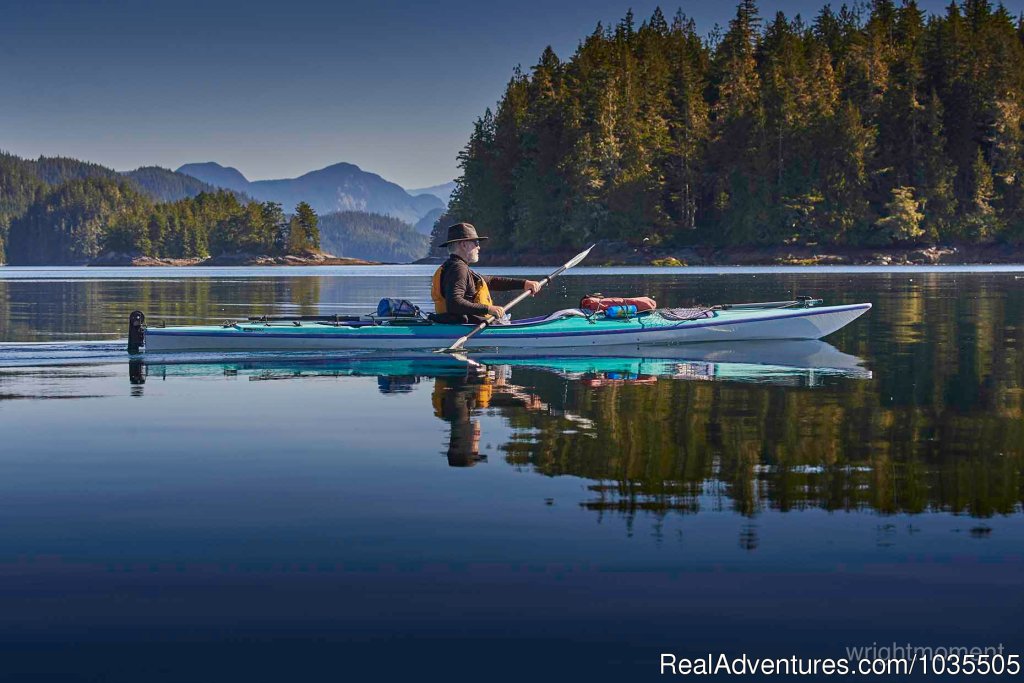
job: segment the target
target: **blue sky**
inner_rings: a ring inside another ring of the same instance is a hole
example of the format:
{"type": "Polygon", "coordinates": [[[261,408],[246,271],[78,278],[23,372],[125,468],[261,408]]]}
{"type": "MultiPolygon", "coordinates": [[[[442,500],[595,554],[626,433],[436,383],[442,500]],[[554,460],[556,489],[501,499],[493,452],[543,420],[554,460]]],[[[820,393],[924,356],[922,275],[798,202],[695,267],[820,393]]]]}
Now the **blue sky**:
{"type": "MultiPolygon", "coordinates": [[[[500,97],[515,65],[532,66],[548,43],[565,59],[598,22],[615,23],[632,7],[639,23],[660,3],[633,3],[604,0],[532,0],[494,5],[476,0],[359,3],[294,0],[135,2],[99,0],[69,2],[0,0],[0,148],[22,156],[67,155],[125,170],[151,164],[174,168],[186,162],[214,161],[239,168],[250,179],[290,177],[340,161],[351,162],[410,188],[446,182],[457,175],[456,156],[468,137],[473,121],[500,97]]],[[[669,18],[679,8],[696,20],[702,35],[732,17],[735,3],[689,2],[661,5],[669,18]]],[[[824,1],[759,2],[763,17],[780,10],[812,19],[824,1]]],[[[947,0],[919,2],[927,11],[941,11],[947,0]]],[[[1024,0],[1004,3],[1016,15],[1024,0]]]]}

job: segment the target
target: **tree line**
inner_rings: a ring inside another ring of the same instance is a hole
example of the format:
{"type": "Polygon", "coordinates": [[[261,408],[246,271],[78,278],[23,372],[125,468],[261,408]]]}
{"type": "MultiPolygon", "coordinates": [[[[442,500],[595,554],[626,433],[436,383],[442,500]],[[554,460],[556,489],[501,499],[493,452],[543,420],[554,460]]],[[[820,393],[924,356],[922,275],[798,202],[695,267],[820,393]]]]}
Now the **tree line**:
{"type": "Polygon", "coordinates": [[[317,215],[306,202],[298,203],[293,216],[286,216],[280,204],[273,202],[240,201],[235,193],[227,191],[201,192],[197,196],[159,204],[135,189],[126,181],[100,177],[88,177],[68,181],[56,186],[40,185],[35,188],[33,201],[21,214],[10,220],[7,245],[7,259],[14,265],[73,264],[87,262],[105,253],[119,253],[171,258],[185,258],[236,253],[271,254],[296,254],[319,249],[320,241],[317,215]]]}
{"type": "Polygon", "coordinates": [[[329,253],[346,255],[367,260],[402,263],[414,261],[426,255],[429,248],[429,237],[416,231],[413,227],[399,218],[375,213],[358,211],[339,211],[320,215],[320,231],[322,246],[329,253]]]}
{"type": "Polygon", "coordinates": [[[435,226],[435,244],[448,223],[465,219],[484,229],[497,249],[507,251],[577,245],[592,239],[648,240],[654,244],[766,245],[813,242],[857,246],[926,242],[1011,242],[1024,241],[1024,21],[985,0],[952,1],[943,15],[925,16],[914,1],[873,0],[869,5],[823,7],[810,23],[778,13],[764,22],[754,0],[741,0],[726,30],[699,37],[694,21],[679,13],[669,22],[659,9],[637,28],[632,12],[612,28],[599,25],[564,62],[548,47],[527,75],[517,68],[496,108],[480,117],[458,159],[462,172],[447,213],[435,226]]]}

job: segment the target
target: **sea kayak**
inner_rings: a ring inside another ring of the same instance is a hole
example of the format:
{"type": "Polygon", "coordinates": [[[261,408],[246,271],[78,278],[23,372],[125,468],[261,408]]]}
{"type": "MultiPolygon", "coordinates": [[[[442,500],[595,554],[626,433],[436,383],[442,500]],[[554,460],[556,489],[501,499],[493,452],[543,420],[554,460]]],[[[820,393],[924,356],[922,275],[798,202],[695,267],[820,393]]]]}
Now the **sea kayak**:
{"type": "MultiPolygon", "coordinates": [[[[478,349],[533,349],[744,341],[757,340],[799,340],[820,339],[842,328],[870,309],[870,303],[815,307],[806,301],[735,304],[696,309],[660,309],[634,317],[615,319],[588,315],[578,309],[567,309],[542,317],[524,319],[501,325],[492,325],[473,337],[469,346],[478,349]]],[[[130,350],[152,352],[201,351],[321,351],[356,349],[391,350],[444,349],[474,326],[436,324],[424,319],[384,320],[372,318],[257,319],[213,325],[172,327],[145,325],[143,314],[135,312],[129,334],[130,350]]]]}

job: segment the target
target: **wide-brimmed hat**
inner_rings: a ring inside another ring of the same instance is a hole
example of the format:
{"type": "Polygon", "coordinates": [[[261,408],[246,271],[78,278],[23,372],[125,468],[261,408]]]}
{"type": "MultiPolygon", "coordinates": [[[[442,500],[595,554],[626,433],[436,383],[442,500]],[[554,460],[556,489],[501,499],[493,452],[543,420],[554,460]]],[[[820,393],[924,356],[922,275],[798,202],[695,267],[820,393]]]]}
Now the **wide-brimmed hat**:
{"type": "Polygon", "coordinates": [[[454,242],[473,240],[487,240],[489,237],[483,237],[478,235],[476,229],[472,224],[463,222],[452,225],[447,228],[447,241],[441,243],[441,247],[454,242]]]}

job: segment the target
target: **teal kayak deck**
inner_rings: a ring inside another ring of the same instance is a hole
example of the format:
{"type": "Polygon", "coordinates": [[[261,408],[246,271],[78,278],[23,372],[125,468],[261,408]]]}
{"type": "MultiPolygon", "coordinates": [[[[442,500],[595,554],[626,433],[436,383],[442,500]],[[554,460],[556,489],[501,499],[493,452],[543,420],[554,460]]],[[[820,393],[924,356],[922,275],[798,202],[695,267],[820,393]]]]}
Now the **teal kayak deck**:
{"type": "MultiPolygon", "coordinates": [[[[268,323],[256,322],[227,325],[154,328],[159,332],[186,330],[191,334],[218,334],[235,335],[239,333],[271,333],[275,335],[356,335],[370,339],[403,336],[422,338],[455,339],[473,329],[476,325],[450,325],[434,323],[406,323],[385,321],[378,324],[354,324],[303,321],[292,323],[268,323]]],[[[633,331],[651,326],[664,327],[668,321],[650,316],[643,316],[627,319],[619,319],[574,317],[537,321],[517,321],[504,325],[493,325],[478,333],[479,337],[495,337],[551,335],[608,332],[619,330],[633,331]]]]}
{"type": "MultiPolygon", "coordinates": [[[[706,310],[702,316],[691,319],[675,319],[669,312],[657,311],[622,319],[582,315],[573,309],[558,312],[546,318],[521,320],[508,324],[490,326],[475,336],[469,346],[514,348],[592,346],[618,344],[682,343],[754,339],[817,339],[839,329],[871,308],[869,303],[815,308],[784,308],[753,310],[706,310]]],[[[186,327],[146,327],[146,350],[256,349],[310,349],[357,348],[380,349],[445,348],[475,327],[471,325],[449,325],[420,321],[390,321],[269,320],[186,327]]]]}

